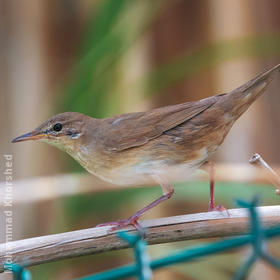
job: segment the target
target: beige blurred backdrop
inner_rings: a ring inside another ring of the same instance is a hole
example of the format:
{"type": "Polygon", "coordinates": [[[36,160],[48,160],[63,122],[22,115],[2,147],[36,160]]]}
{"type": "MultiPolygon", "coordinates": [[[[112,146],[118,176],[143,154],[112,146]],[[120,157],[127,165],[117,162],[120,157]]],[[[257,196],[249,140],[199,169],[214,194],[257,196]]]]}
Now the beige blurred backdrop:
{"type": "MultiPolygon", "coordinates": [[[[58,173],[66,171],[61,159],[69,160],[67,156],[46,145],[31,143],[12,145],[10,139],[34,128],[51,115],[57,113],[55,105],[59,86],[75,62],[76,55],[90,9],[95,5],[97,1],[58,1],[24,0],[22,1],[1,1],[1,28],[0,33],[1,47],[0,51],[1,65],[0,83],[1,87],[1,137],[0,141],[1,154],[12,153],[15,160],[15,179],[58,173]]],[[[165,1],[160,11],[139,43],[123,59],[124,66],[120,74],[120,83],[115,86],[123,89],[123,105],[120,111],[124,112],[135,111],[207,97],[217,93],[226,92],[240,85],[257,74],[279,62],[279,54],[265,57],[239,57],[226,59],[192,75],[159,92],[156,97],[150,97],[137,88],[129,87],[132,81],[153,67],[180,56],[180,54],[193,51],[206,45],[210,45],[220,41],[233,40],[258,34],[279,34],[280,24],[279,12],[280,4],[278,0],[241,0],[235,1],[211,0],[207,1],[165,1]]],[[[253,152],[259,152],[270,162],[279,163],[280,154],[279,147],[279,79],[276,79],[266,95],[260,98],[236,124],[218,153],[218,161],[227,162],[246,162],[253,152]]],[[[149,5],[143,2],[142,14],[149,5]]]]}
{"type": "MultiPolygon", "coordinates": [[[[253,77],[280,62],[280,2],[276,0],[179,0],[155,1],[135,1],[126,15],[131,21],[131,25],[136,26],[154,9],[152,18],[139,37],[122,55],[116,71],[118,79],[113,81],[113,90],[109,93],[104,111],[104,116],[108,116],[112,113],[119,113],[144,110],[161,106],[195,100],[234,89],[253,77]],[[140,83],[153,78],[154,70],[162,67],[166,70],[157,73],[156,90],[140,83]],[[116,97],[119,105],[115,106],[116,97]],[[170,63],[171,67],[163,67],[170,63]],[[146,80],[147,73],[151,74],[146,80]]],[[[1,167],[4,171],[4,154],[13,154],[13,180],[72,172],[72,159],[67,155],[45,144],[28,142],[15,144],[10,143],[11,139],[31,130],[49,117],[60,112],[56,103],[63,101],[62,86],[68,83],[72,69],[79,63],[82,42],[87,35],[88,23],[97,8],[101,1],[60,0],[56,1],[32,0],[5,0],[0,2],[0,120],[1,134],[0,143],[1,167]]],[[[277,77],[265,95],[258,99],[233,127],[214,159],[217,163],[247,163],[252,153],[259,152],[269,164],[280,165],[280,106],[280,78],[277,77]]],[[[50,205],[46,203],[39,207],[40,211],[34,214],[34,209],[38,209],[38,205],[31,205],[15,210],[16,219],[14,239],[28,236],[27,232],[40,232],[38,213],[49,223],[50,205]],[[34,224],[27,226],[32,219],[34,224]]],[[[166,274],[159,279],[172,279],[166,274]]],[[[68,279],[59,274],[56,279],[68,279]]],[[[106,69],[101,73],[106,77],[106,69]]]]}

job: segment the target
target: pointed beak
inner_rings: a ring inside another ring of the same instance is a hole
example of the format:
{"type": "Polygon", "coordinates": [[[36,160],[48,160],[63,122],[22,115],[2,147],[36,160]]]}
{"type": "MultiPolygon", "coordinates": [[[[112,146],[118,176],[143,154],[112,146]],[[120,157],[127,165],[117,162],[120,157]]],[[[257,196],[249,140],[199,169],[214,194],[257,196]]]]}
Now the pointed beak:
{"type": "Polygon", "coordinates": [[[32,140],[36,140],[41,139],[46,137],[47,135],[46,133],[42,133],[34,131],[32,132],[30,132],[15,138],[10,142],[14,143],[23,141],[32,140]]]}

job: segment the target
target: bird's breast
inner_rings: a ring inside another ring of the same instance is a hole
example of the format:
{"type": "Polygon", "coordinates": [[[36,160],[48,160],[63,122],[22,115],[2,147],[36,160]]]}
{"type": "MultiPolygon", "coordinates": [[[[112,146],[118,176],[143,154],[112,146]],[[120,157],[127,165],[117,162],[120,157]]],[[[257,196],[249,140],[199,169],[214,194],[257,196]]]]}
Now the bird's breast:
{"type": "Polygon", "coordinates": [[[119,185],[139,185],[151,183],[155,183],[154,179],[155,175],[161,177],[170,182],[187,180],[194,172],[209,156],[207,149],[204,147],[196,151],[177,152],[167,147],[161,146],[160,150],[155,147],[149,147],[145,145],[146,147],[143,146],[119,152],[108,152],[102,151],[91,153],[85,149],[78,151],[74,157],[87,171],[108,182],[119,185]]]}

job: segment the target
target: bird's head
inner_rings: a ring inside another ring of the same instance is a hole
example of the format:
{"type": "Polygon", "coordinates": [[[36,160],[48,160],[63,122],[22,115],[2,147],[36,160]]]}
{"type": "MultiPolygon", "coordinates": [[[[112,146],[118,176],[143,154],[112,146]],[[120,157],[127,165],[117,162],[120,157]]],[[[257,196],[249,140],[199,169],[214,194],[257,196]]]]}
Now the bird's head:
{"type": "Polygon", "coordinates": [[[63,150],[68,150],[73,148],[79,139],[83,136],[84,132],[84,126],[88,117],[82,114],[74,112],[66,112],[54,116],[49,119],[32,131],[28,133],[22,135],[13,139],[12,142],[13,143],[30,140],[39,140],[46,143],[53,145],[63,150]]]}

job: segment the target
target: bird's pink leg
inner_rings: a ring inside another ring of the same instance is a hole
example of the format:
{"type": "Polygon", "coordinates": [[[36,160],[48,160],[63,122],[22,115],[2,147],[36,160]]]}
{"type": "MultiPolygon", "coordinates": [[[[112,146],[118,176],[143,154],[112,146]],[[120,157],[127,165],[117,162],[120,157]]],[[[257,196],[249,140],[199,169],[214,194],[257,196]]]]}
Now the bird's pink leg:
{"type": "Polygon", "coordinates": [[[164,194],[160,197],[145,207],[138,211],[133,215],[126,219],[112,222],[104,223],[97,225],[97,227],[106,226],[115,226],[110,229],[110,232],[116,230],[120,229],[129,225],[131,225],[135,227],[139,232],[143,233],[144,231],[138,222],[138,220],[144,213],[153,208],[162,202],[168,199],[173,195],[174,191],[174,190],[171,184],[167,184],[160,182],[164,194]]]}
{"type": "Polygon", "coordinates": [[[211,162],[209,162],[210,169],[209,174],[210,172],[210,197],[209,202],[208,211],[227,211],[227,209],[223,206],[221,205],[215,206],[214,195],[215,177],[215,171],[214,164],[211,162]]]}

